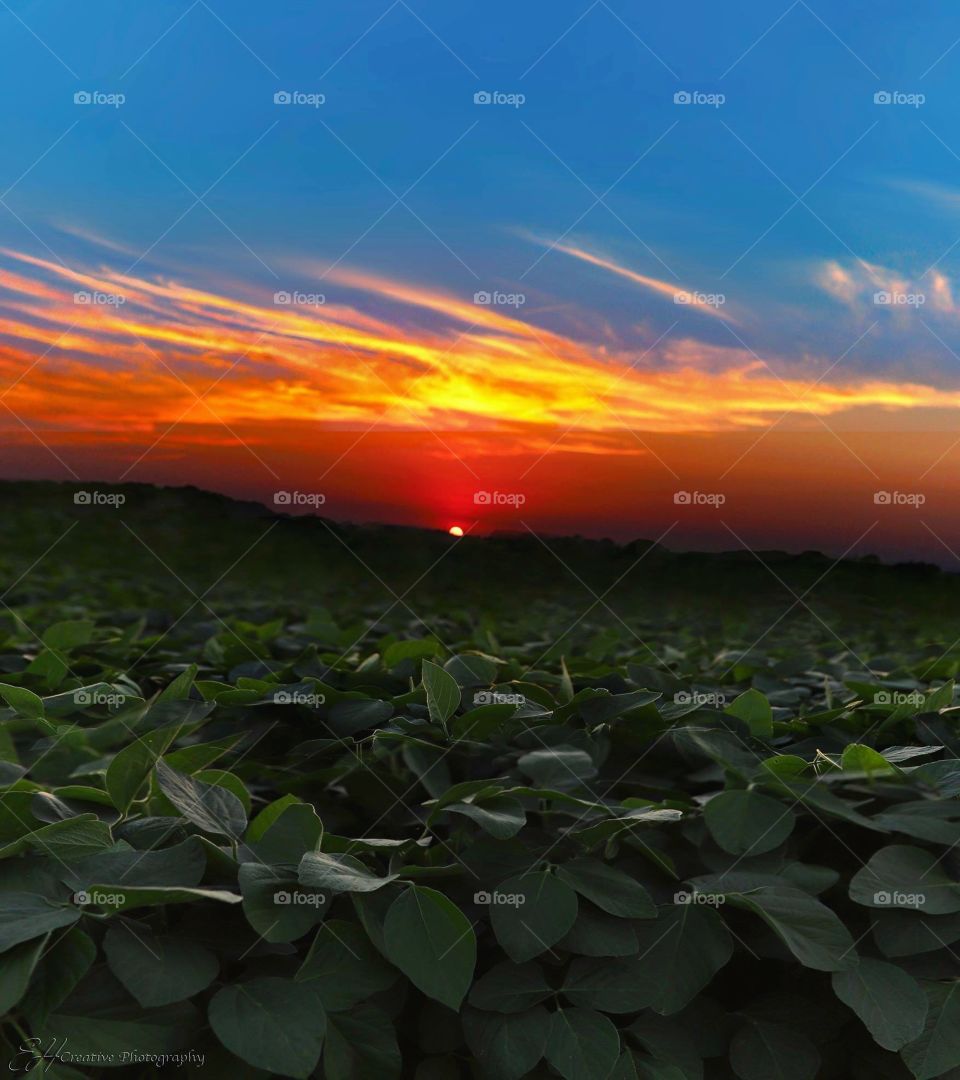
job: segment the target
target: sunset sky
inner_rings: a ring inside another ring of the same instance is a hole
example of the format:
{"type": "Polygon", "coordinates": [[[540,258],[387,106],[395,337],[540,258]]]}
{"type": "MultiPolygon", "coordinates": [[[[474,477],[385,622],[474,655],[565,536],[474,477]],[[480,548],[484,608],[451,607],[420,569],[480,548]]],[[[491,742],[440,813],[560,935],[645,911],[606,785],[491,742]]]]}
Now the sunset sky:
{"type": "Polygon", "coordinates": [[[194,484],[275,505],[277,491],[323,496],[322,511],[333,518],[657,539],[676,547],[778,547],[923,556],[956,565],[960,526],[960,21],[942,3],[629,5],[615,0],[460,6],[428,0],[341,4],[166,3],[67,8],[45,0],[0,5],[0,87],[11,106],[0,113],[0,477],[194,484]]]}

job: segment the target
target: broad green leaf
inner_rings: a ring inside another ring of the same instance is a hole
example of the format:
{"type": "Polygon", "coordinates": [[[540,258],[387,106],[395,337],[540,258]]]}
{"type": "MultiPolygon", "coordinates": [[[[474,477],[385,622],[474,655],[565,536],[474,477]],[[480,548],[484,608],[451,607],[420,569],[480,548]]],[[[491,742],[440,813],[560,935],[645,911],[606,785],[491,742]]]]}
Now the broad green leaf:
{"type": "Polygon", "coordinates": [[[529,1009],[550,997],[555,992],[539,964],[532,962],[516,965],[506,960],[497,964],[474,983],[469,996],[469,1004],[475,1008],[494,1012],[513,1013],[529,1009]]]}
{"type": "Polygon", "coordinates": [[[162,791],[181,814],[203,831],[236,839],[243,835],[247,824],[247,816],[241,800],[232,792],[221,786],[204,783],[172,769],[161,759],[156,762],[156,776],[162,791]]]}
{"type": "Polygon", "coordinates": [[[162,1006],[187,999],[206,989],[219,973],[219,963],[215,954],[196,942],[174,934],[155,934],[144,926],[125,921],[121,924],[111,926],[104,938],[103,947],[110,969],[135,999],[145,1008],[162,1006]]]}
{"type": "Polygon", "coordinates": [[[230,904],[241,902],[241,895],[230,891],[215,889],[147,886],[128,886],[112,884],[93,884],[81,894],[77,894],[77,903],[97,909],[94,914],[115,914],[143,907],[208,900],[230,904]]]}
{"type": "Polygon", "coordinates": [[[920,911],[931,916],[960,912],[960,885],[947,875],[941,858],[923,849],[907,845],[889,845],[874,853],[868,861],[851,879],[849,887],[850,898],[861,905],[878,908],[900,908],[920,911]]]}
{"type": "Polygon", "coordinates": [[[302,885],[328,890],[332,892],[369,892],[381,889],[396,879],[396,874],[379,877],[372,873],[360,860],[348,855],[338,855],[315,851],[304,855],[299,866],[299,880],[302,885]]]}
{"type": "Polygon", "coordinates": [[[551,1066],[566,1080],[606,1080],[616,1065],[620,1054],[620,1040],[617,1030],[609,1019],[598,1012],[583,1008],[562,1008],[553,1013],[550,1019],[544,1055],[551,1066]]]}
{"type": "Polygon", "coordinates": [[[4,892],[0,898],[0,954],[22,943],[44,935],[53,930],[70,925],[79,919],[81,912],[79,908],[69,904],[56,903],[34,892],[4,892]]]}
{"type": "Polygon", "coordinates": [[[793,830],[795,818],[790,806],[755,791],[731,790],[720,793],[708,802],[704,810],[704,820],[717,845],[731,854],[755,856],[771,851],[780,846],[793,830]]]}
{"type": "Polygon", "coordinates": [[[312,1074],[319,1061],[326,1029],[326,1015],[318,998],[306,987],[291,980],[269,976],[225,986],[214,996],[209,1005],[209,1020],[215,1034],[224,1046],[246,1063],[270,1072],[305,1080],[312,1074]]]}
{"type": "Polygon", "coordinates": [[[953,1069],[960,1067],[960,982],[953,981],[949,983],[925,983],[924,988],[928,998],[929,1007],[923,1032],[918,1039],[910,1043],[901,1050],[901,1057],[917,1080],[933,1080],[940,1077],[947,1077],[953,1069]]]}
{"type": "Polygon", "coordinates": [[[749,1020],[733,1037],[730,1047],[730,1062],[737,1076],[744,1080],[814,1080],[820,1068],[820,1055],[816,1048],[800,1030],[777,1023],[749,1020]]]}
{"type": "Polygon", "coordinates": [[[521,1012],[502,1013],[482,1011],[469,1007],[464,1010],[462,1019],[465,1038],[468,1046],[490,1080],[517,1080],[530,1072],[543,1056],[550,1023],[550,1015],[541,1005],[521,1012]]]}
{"type": "Polygon", "coordinates": [[[526,817],[523,805],[516,799],[494,796],[480,803],[468,802],[455,803],[444,807],[446,812],[458,814],[470,818],[486,832],[497,839],[508,839],[516,835],[525,825],[526,817]]]}
{"type": "Polygon", "coordinates": [[[443,727],[459,706],[461,698],[460,688],[455,679],[442,668],[425,658],[422,663],[422,682],[426,693],[428,709],[431,721],[443,727]]]}
{"type": "Polygon", "coordinates": [[[274,943],[294,941],[304,936],[325,916],[329,897],[322,891],[301,886],[293,873],[284,873],[273,867],[251,862],[240,865],[238,875],[243,901],[243,909],[249,923],[266,942],[274,943]]]}
{"type": "Polygon", "coordinates": [[[177,736],[181,725],[173,724],[146,733],[119,751],[112,760],[106,771],[106,788],[117,809],[123,813],[127,813],[159,761],[177,736]]]}
{"type": "Polygon", "coordinates": [[[341,1012],[365,1001],[370,997],[390,987],[398,978],[397,972],[388,965],[373,946],[363,929],[356,924],[340,920],[329,920],[319,928],[308,953],[296,975],[296,980],[308,982],[328,1013],[341,1012]]]}
{"type": "Polygon", "coordinates": [[[0,695],[17,714],[39,723],[43,727],[52,728],[46,719],[45,709],[43,699],[33,692],[23,687],[0,683],[0,695]]]}
{"type": "Polygon", "coordinates": [[[72,927],[63,933],[58,933],[40,960],[21,1005],[21,1009],[33,1028],[41,1026],[49,1014],[57,1009],[68,997],[92,965],[97,955],[97,947],[91,938],[77,927],[72,927]]]}
{"type": "Polygon", "coordinates": [[[476,960],[476,937],[469,921],[456,905],[440,892],[419,886],[410,886],[394,901],[387,913],[384,925],[384,941],[388,957],[423,993],[455,1010],[459,1008],[472,982],[476,960]]]}
{"type": "Polygon", "coordinates": [[[392,1020],[378,1008],[368,1004],[363,1004],[348,1012],[340,1012],[329,1015],[323,1052],[324,1080],[396,1080],[401,1074],[402,1060],[395,1029],[392,1020]]]}
{"type": "Polygon", "coordinates": [[[760,739],[769,739],[773,734],[773,719],[771,706],[766,696],[756,689],[751,688],[739,696],[724,710],[727,714],[735,717],[745,722],[749,728],[751,734],[760,739]]]}
{"type": "Polygon", "coordinates": [[[51,935],[47,934],[34,940],[28,940],[7,951],[0,961],[0,1015],[5,1015],[11,1012],[24,995],[34,970],[51,935]]]}
{"type": "Polygon", "coordinates": [[[521,963],[541,954],[555,944],[570,930],[577,916],[578,904],[576,895],[569,885],[548,872],[538,872],[513,877],[501,883],[488,895],[491,921],[496,938],[509,957],[516,963],[521,963]]]}
{"type": "Polygon", "coordinates": [[[578,893],[609,914],[623,918],[656,918],[657,909],[645,888],[623,871],[598,859],[583,857],[562,864],[558,867],[557,876],[569,885],[578,893]]]}
{"type": "Polygon", "coordinates": [[[928,1008],[927,996],[915,979],[900,968],[885,961],[864,957],[854,970],[843,972],[834,972],[831,978],[833,989],[838,998],[858,1015],[876,1042],[886,1050],[897,1051],[919,1038],[923,1031],[928,1008]]]}
{"type": "Polygon", "coordinates": [[[785,886],[777,888],[760,888],[750,892],[726,894],[726,900],[733,905],[753,912],[763,919],[804,966],[823,971],[842,971],[855,967],[858,961],[854,940],[847,929],[832,910],[811,896],[797,889],[785,886]]]}

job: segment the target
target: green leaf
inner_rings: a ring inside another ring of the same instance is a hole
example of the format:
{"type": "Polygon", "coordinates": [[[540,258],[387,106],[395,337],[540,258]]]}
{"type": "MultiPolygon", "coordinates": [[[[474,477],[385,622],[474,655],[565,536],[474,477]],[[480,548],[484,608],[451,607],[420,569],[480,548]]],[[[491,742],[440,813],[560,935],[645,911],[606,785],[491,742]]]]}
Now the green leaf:
{"type": "Polygon", "coordinates": [[[770,739],[773,734],[773,718],[771,706],[766,696],[756,689],[751,688],[739,696],[724,710],[726,714],[733,716],[743,721],[747,724],[752,735],[761,739],[770,739]]]}
{"type": "Polygon", "coordinates": [[[750,1020],[733,1037],[730,1047],[730,1062],[740,1080],[814,1080],[820,1067],[820,1056],[816,1048],[801,1031],[778,1023],[750,1020]]]}
{"type": "Polygon", "coordinates": [[[387,913],[384,925],[385,950],[390,960],[427,996],[457,1011],[471,984],[476,961],[476,938],[470,922],[457,906],[440,892],[419,886],[410,886],[394,901],[387,913]]]}
{"type": "Polygon", "coordinates": [[[481,1011],[469,1007],[464,1010],[462,1019],[464,1036],[471,1051],[491,1080],[517,1080],[530,1072],[543,1056],[551,1017],[542,1006],[538,1006],[525,1011],[507,1014],[481,1011]]]}
{"type": "Polygon", "coordinates": [[[580,787],[584,781],[593,778],[597,772],[596,766],[590,754],[580,748],[563,744],[533,751],[520,756],[517,767],[539,787],[555,787],[561,790],[580,787]]]}
{"type": "Polygon", "coordinates": [[[541,954],[557,942],[570,930],[577,916],[578,904],[575,892],[565,883],[546,871],[512,877],[501,883],[489,897],[491,922],[497,939],[509,957],[518,964],[541,954]]]}
{"type": "Polygon", "coordinates": [[[348,855],[340,855],[321,852],[309,852],[303,856],[299,866],[299,881],[303,885],[324,889],[334,892],[368,892],[379,890],[398,878],[396,874],[379,877],[372,873],[360,860],[348,855]]]}
{"type": "Polygon", "coordinates": [[[565,1080],[606,1080],[616,1065],[620,1054],[620,1040],[617,1030],[608,1018],[593,1010],[582,1008],[561,1008],[551,1015],[544,1056],[550,1064],[565,1080]]]}
{"type": "Polygon", "coordinates": [[[272,943],[290,942],[302,937],[324,918],[329,898],[320,890],[300,886],[294,874],[280,871],[273,867],[250,862],[242,864],[237,872],[243,899],[243,909],[249,923],[265,941],[272,943]]]}
{"type": "Polygon", "coordinates": [[[328,1013],[335,1013],[348,1009],[389,988],[398,978],[396,971],[390,968],[374,947],[360,925],[340,920],[330,920],[319,928],[309,951],[296,975],[296,980],[308,982],[312,990],[319,997],[328,1013]]]}
{"type": "Polygon", "coordinates": [[[568,884],[578,893],[609,914],[623,918],[656,918],[657,912],[656,907],[645,889],[625,872],[598,859],[583,857],[560,865],[557,871],[557,877],[568,884]]]}
{"type": "Polygon", "coordinates": [[[433,722],[443,727],[459,706],[461,698],[460,688],[455,679],[442,668],[425,658],[422,663],[422,683],[425,690],[430,718],[433,722]]]}
{"type": "Polygon", "coordinates": [[[5,1015],[12,1011],[24,995],[34,970],[49,939],[49,933],[34,940],[26,941],[7,951],[0,962],[0,1015],[5,1015]]]}
{"type": "Polygon", "coordinates": [[[785,886],[774,888],[762,888],[746,893],[726,893],[727,901],[735,906],[754,912],[764,920],[804,966],[821,971],[840,971],[855,967],[858,961],[854,941],[847,929],[831,909],[802,891],[785,886]]]}
{"type": "Polygon", "coordinates": [[[43,727],[52,727],[46,720],[44,704],[42,698],[26,688],[0,683],[0,695],[15,712],[19,715],[40,723],[43,727]]]}
{"type": "Polygon", "coordinates": [[[305,985],[277,977],[262,977],[224,987],[212,999],[209,1006],[209,1020],[214,1032],[226,1048],[247,1063],[270,1072],[306,1080],[318,1065],[326,1029],[326,1014],[318,998],[305,985]]]}
{"type": "Polygon", "coordinates": [[[77,902],[104,910],[110,915],[144,907],[208,900],[231,904],[241,902],[241,896],[230,891],[214,889],[146,886],[127,886],[112,884],[92,884],[84,893],[84,899],[77,902]]]}
{"type": "Polygon", "coordinates": [[[319,849],[323,835],[323,825],[313,806],[305,803],[296,803],[285,807],[275,819],[267,825],[260,838],[251,842],[248,828],[248,842],[258,858],[269,864],[297,867],[304,855],[319,849]]]}
{"type": "Polygon", "coordinates": [[[372,1005],[364,1004],[349,1012],[341,1012],[328,1016],[323,1058],[325,1080],[394,1080],[401,1075],[402,1060],[394,1027],[389,1017],[372,1005]]]}
{"type": "Polygon", "coordinates": [[[145,1009],[162,1006],[187,999],[205,990],[220,972],[216,955],[196,942],[174,934],[155,934],[145,927],[126,921],[119,925],[111,926],[104,938],[103,947],[110,968],[127,990],[145,1009]]]}
{"type": "Polygon", "coordinates": [[[21,1006],[22,1011],[33,1027],[40,1027],[51,1012],[55,1011],[72,992],[92,965],[97,955],[97,947],[89,936],[76,927],[72,927],[62,934],[58,934],[38,965],[21,1006]]]}
{"type": "Polygon", "coordinates": [[[579,955],[595,957],[628,957],[637,955],[639,948],[636,932],[631,922],[605,914],[588,903],[581,902],[574,925],[558,944],[560,948],[579,955]]]}
{"type": "Polygon", "coordinates": [[[530,1009],[552,995],[554,990],[538,964],[533,962],[517,965],[504,960],[493,967],[473,985],[469,997],[469,1004],[476,1008],[494,1012],[513,1013],[530,1009]]]}
{"type": "Polygon", "coordinates": [[[4,953],[15,946],[76,922],[81,916],[80,909],[72,905],[55,903],[36,893],[11,891],[4,892],[0,898],[0,953],[4,953]]]}
{"type": "Polygon", "coordinates": [[[724,850],[735,855],[760,855],[778,848],[794,829],[795,817],[790,807],[756,791],[730,790],[721,793],[708,802],[704,810],[704,820],[716,843],[724,850]]]}
{"type": "Polygon", "coordinates": [[[865,866],[854,875],[849,886],[849,897],[861,906],[918,910],[930,915],[949,914],[960,911],[960,886],[947,875],[940,858],[923,849],[907,845],[889,845],[874,853],[865,866]]]}
{"type": "Polygon", "coordinates": [[[243,835],[247,824],[247,816],[241,800],[232,792],[223,787],[204,783],[170,768],[161,759],[156,762],[156,775],[161,790],[181,814],[203,831],[236,839],[243,835]]]}
{"type": "Polygon", "coordinates": [[[455,803],[444,807],[446,812],[459,814],[467,817],[474,821],[487,833],[497,839],[508,839],[516,835],[525,826],[526,816],[523,805],[517,799],[494,796],[479,803],[465,802],[455,803]]]}
{"type": "Polygon", "coordinates": [[[890,761],[871,747],[861,744],[851,743],[844,748],[841,758],[841,767],[844,771],[853,772],[892,774],[897,771],[890,761]]]}
{"type": "Polygon", "coordinates": [[[864,957],[853,971],[833,973],[831,981],[835,995],[858,1015],[876,1042],[886,1050],[896,1051],[919,1038],[923,1031],[928,1008],[927,996],[915,979],[900,968],[885,961],[864,957]]]}
{"type": "Polygon", "coordinates": [[[954,981],[949,983],[928,983],[923,986],[928,997],[929,1007],[923,1033],[918,1039],[901,1049],[901,1057],[917,1080],[931,1080],[945,1076],[960,1065],[960,982],[954,981]]]}
{"type": "Polygon", "coordinates": [[[160,759],[175,739],[180,729],[181,724],[174,724],[147,732],[119,751],[109,764],[106,774],[106,787],[115,807],[122,813],[126,814],[160,759]]]}

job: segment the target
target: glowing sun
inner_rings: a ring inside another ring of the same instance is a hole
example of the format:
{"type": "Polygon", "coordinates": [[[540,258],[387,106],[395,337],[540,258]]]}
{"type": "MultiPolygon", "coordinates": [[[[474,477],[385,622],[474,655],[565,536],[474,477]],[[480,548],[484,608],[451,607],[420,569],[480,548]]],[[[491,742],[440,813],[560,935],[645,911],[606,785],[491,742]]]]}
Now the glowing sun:
{"type": "Polygon", "coordinates": [[[452,525],[448,531],[451,536],[457,537],[461,537],[465,534],[463,528],[457,525],[452,525]]]}

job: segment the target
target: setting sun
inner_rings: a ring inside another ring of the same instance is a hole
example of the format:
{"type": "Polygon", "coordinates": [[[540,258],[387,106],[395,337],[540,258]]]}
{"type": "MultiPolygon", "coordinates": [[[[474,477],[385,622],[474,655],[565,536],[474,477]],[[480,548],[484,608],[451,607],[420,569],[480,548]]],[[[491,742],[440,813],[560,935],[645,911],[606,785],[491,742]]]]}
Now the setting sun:
{"type": "Polygon", "coordinates": [[[461,537],[465,534],[463,528],[457,525],[452,525],[448,531],[451,536],[457,537],[461,537]]]}

